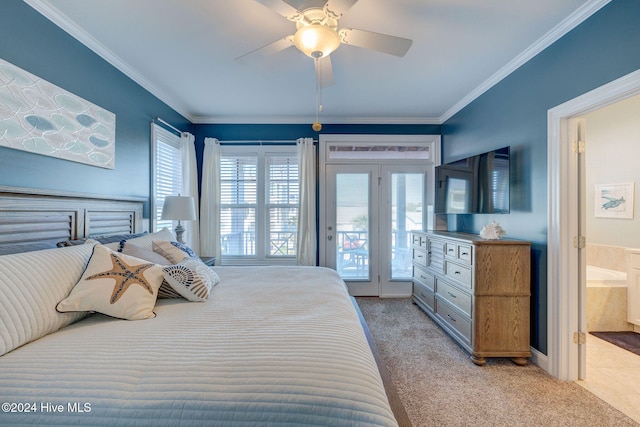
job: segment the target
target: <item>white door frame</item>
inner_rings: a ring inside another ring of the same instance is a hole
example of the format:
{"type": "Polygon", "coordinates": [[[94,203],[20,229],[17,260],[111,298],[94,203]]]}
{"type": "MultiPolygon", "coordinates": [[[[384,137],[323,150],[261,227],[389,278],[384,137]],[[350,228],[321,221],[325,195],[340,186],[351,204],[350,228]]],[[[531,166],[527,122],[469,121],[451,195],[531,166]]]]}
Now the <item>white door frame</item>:
{"type": "Polygon", "coordinates": [[[572,135],[575,131],[575,122],[577,117],[635,95],[640,94],[640,69],[553,108],[548,111],[548,211],[547,274],[547,336],[548,342],[546,359],[541,354],[536,363],[560,380],[578,380],[580,375],[580,354],[578,345],[573,343],[573,333],[586,330],[586,320],[579,318],[581,313],[579,286],[572,286],[580,281],[578,251],[574,246],[574,239],[577,235],[579,215],[578,194],[579,183],[578,166],[578,156],[572,149],[572,135]]]}
{"type": "MultiPolygon", "coordinates": [[[[332,143],[387,143],[392,144],[423,143],[429,146],[430,160],[434,168],[440,164],[441,156],[441,136],[432,134],[416,135],[380,135],[358,134],[321,134],[319,137],[319,210],[321,213],[319,216],[319,231],[318,235],[319,243],[319,266],[327,266],[325,245],[327,237],[327,224],[325,215],[322,213],[326,206],[326,166],[328,162],[327,146],[332,143]]],[[[433,192],[436,188],[431,188],[432,191],[427,191],[427,204],[433,204],[433,192]]],[[[348,163],[348,161],[338,161],[335,163],[348,163]]],[[[363,163],[367,161],[362,160],[363,163]]]]}

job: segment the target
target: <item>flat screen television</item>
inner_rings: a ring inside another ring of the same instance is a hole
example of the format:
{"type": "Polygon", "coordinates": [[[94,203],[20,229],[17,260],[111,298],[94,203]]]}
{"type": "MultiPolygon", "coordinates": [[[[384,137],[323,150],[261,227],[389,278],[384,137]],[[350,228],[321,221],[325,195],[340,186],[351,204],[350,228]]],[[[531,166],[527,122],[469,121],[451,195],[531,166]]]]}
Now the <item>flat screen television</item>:
{"type": "Polygon", "coordinates": [[[510,147],[506,147],[472,156],[436,167],[435,174],[435,198],[434,213],[439,214],[505,214],[510,212],[510,147]]]}

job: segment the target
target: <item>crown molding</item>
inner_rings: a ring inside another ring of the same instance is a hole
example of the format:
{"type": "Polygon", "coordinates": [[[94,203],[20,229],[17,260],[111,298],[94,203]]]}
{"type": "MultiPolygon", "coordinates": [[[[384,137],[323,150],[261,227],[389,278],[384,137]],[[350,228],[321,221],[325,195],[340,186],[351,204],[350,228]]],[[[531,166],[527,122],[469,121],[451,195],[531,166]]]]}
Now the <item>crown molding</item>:
{"type": "Polygon", "coordinates": [[[439,122],[442,124],[477,98],[510,74],[576,27],[611,1],[612,0],[590,0],[561,22],[542,37],[531,45],[515,58],[508,63],[497,72],[455,104],[439,118],[439,122]]]}
{"type": "MultiPolygon", "coordinates": [[[[201,116],[192,118],[192,124],[245,124],[249,123],[254,124],[310,124],[316,121],[315,116],[223,116],[207,117],[201,116]]],[[[439,118],[412,117],[368,117],[346,116],[325,116],[318,119],[323,124],[374,124],[407,125],[431,124],[440,125],[439,118]]]]}
{"type": "Polygon", "coordinates": [[[49,0],[22,0],[26,3],[77,40],[141,86],[145,89],[189,120],[191,121],[190,115],[184,105],[155,86],[137,71],[108,49],[96,39],[72,21],[65,15],[60,12],[49,0]]]}

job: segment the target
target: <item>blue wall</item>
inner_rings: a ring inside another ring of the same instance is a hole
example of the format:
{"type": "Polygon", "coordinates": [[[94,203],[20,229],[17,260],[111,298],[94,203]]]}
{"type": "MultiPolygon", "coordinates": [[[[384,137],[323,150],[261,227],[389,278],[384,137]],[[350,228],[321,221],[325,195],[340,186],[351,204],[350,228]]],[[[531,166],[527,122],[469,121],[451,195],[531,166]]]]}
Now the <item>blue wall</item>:
{"type": "MultiPolygon", "coordinates": [[[[190,130],[190,122],[44,17],[21,0],[3,0],[0,16],[0,58],[5,60],[66,90],[116,114],[116,149],[115,170],[110,170],[26,152],[0,147],[0,185],[18,186],[122,196],[150,197],[150,122],[156,115],[184,130],[190,130]]],[[[148,217],[148,202],[145,207],[144,217],[148,217]]]]}
{"type": "Polygon", "coordinates": [[[200,179],[201,173],[203,152],[204,148],[204,138],[211,137],[224,141],[243,140],[276,140],[293,141],[299,138],[308,137],[317,140],[320,134],[366,134],[409,135],[435,135],[440,134],[440,125],[412,125],[390,124],[386,125],[368,124],[324,124],[320,133],[313,131],[310,124],[204,124],[194,125],[192,129],[195,136],[196,150],[200,179]]]}
{"type": "Polygon", "coordinates": [[[547,195],[547,110],[640,68],[640,0],[615,0],[507,77],[442,125],[443,163],[469,155],[508,145],[512,147],[515,162],[511,174],[511,214],[498,216],[486,215],[469,215],[456,218],[456,227],[461,230],[477,233],[487,223],[497,219],[511,237],[533,241],[532,270],[532,345],[543,353],[547,353],[547,195]]]}

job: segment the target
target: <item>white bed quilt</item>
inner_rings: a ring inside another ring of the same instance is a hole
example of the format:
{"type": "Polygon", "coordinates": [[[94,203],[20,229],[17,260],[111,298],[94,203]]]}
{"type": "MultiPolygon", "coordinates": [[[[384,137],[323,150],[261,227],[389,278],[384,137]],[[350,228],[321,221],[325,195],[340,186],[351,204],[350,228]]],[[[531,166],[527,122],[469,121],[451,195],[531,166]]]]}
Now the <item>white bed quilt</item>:
{"type": "Polygon", "coordinates": [[[182,300],[160,300],[155,310],[157,317],[148,320],[128,321],[94,315],[8,353],[0,358],[0,402],[14,404],[10,409],[4,405],[0,414],[0,425],[101,425],[110,426],[181,425],[234,426],[238,425],[343,426],[396,426],[377,367],[343,282],[333,270],[310,267],[214,267],[221,279],[207,302],[195,303],[182,300]]]}

